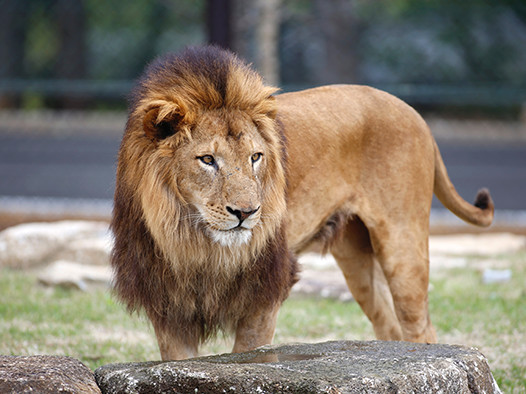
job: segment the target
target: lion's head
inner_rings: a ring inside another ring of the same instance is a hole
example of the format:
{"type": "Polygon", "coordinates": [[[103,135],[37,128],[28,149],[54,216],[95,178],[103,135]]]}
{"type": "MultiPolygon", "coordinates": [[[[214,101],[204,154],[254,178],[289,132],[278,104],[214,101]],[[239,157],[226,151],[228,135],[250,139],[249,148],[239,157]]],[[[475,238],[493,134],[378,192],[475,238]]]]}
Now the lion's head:
{"type": "Polygon", "coordinates": [[[174,178],[181,179],[176,187],[182,198],[194,212],[195,226],[204,231],[214,242],[218,242],[221,246],[240,246],[249,243],[255,227],[261,223],[261,214],[265,209],[262,205],[264,201],[264,188],[263,181],[268,173],[267,162],[268,151],[265,141],[259,133],[255,124],[242,113],[230,113],[226,115],[218,113],[206,113],[201,116],[193,131],[193,138],[182,146],[174,157],[175,161],[173,168],[177,167],[177,162],[186,164],[176,170],[174,178]]]}
{"type": "Polygon", "coordinates": [[[112,227],[115,239],[111,262],[115,271],[114,290],[131,311],[144,309],[158,332],[174,330],[189,343],[203,340],[218,330],[232,329],[249,311],[266,306],[270,307],[284,300],[296,278],[297,265],[287,248],[284,228],[285,202],[284,136],[275,119],[274,88],[265,86],[257,73],[229,52],[212,47],[187,50],[179,56],[167,55],[150,65],[134,91],[128,120],[119,155],[112,227]]]}
{"type": "MultiPolygon", "coordinates": [[[[133,95],[133,102],[125,136],[121,148],[118,173],[120,188],[128,188],[126,195],[135,201],[134,208],[144,221],[155,242],[157,249],[176,265],[180,262],[203,264],[215,255],[227,264],[241,264],[258,254],[281,225],[285,209],[285,181],[282,137],[274,119],[276,111],[273,95],[276,89],[264,85],[259,75],[228,51],[208,49],[189,49],[180,56],[169,55],[150,65],[133,95]]],[[[120,201],[116,193],[116,211],[120,201]]]]}

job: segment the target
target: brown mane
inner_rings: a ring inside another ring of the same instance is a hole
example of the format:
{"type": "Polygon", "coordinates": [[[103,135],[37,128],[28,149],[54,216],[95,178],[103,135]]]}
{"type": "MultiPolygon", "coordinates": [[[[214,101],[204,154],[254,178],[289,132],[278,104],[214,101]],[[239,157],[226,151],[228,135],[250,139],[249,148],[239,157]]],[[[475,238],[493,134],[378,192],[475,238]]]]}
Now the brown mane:
{"type": "Polygon", "coordinates": [[[114,291],[131,311],[145,311],[157,330],[176,327],[180,336],[191,342],[201,342],[220,330],[231,330],[246,313],[284,300],[296,279],[297,265],[287,248],[283,216],[285,209],[284,139],[274,119],[275,110],[274,88],[264,86],[259,75],[229,52],[212,47],[186,50],[181,56],[170,55],[160,58],[149,66],[131,96],[130,112],[119,155],[112,227],[116,239],[111,260],[115,272],[114,291]],[[250,117],[270,148],[270,168],[263,182],[267,191],[266,202],[268,212],[247,246],[236,248],[224,248],[211,242],[190,219],[192,212],[178,191],[177,182],[171,179],[167,155],[192,139],[193,125],[202,113],[212,110],[239,111],[250,117]]]}

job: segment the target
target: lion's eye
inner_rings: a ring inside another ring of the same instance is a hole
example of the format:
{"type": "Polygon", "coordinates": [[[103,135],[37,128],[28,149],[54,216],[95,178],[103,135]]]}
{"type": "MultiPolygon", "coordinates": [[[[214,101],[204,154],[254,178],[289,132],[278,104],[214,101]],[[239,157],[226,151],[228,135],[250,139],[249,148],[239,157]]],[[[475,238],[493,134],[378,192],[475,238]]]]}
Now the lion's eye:
{"type": "Polygon", "coordinates": [[[214,166],[215,164],[215,160],[213,156],[209,155],[199,156],[198,158],[201,162],[207,165],[214,166]]]}
{"type": "Polygon", "coordinates": [[[263,155],[264,154],[257,152],[259,153],[254,153],[251,157],[252,164],[253,163],[255,163],[260,160],[263,155]]]}

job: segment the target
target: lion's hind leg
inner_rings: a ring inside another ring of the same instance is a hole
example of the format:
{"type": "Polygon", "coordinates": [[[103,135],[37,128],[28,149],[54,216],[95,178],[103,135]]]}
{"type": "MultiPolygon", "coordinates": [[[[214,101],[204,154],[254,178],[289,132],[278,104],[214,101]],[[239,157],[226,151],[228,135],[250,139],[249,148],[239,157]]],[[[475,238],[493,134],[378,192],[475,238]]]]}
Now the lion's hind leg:
{"type": "Polygon", "coordinates": [[[390,289],[396,314],[402,329],[402,339],[406,341],[429,343],[433,343],[437,341],[435,330],[431,322],[428,309],[429,266],[428,243],[428,232],[426,228],[416,226],[412,228],[402,226],[399,220],[396,225],[389,226],[385,222],[381,225],[370,230],[373,249],[382,269],[390,289]]]}
{"type": "Polygon", "coordinates": [[[396,315],[390,290],[382,270],[375,258],[367,228],[359,218],[349,220],[343,232],[331,246],[330,250],[343,273],[348,286],[355,299],[359,304],[366,315],[372,323],[377,338],[383,340],[402,340],[402,331],[396,315]]]}

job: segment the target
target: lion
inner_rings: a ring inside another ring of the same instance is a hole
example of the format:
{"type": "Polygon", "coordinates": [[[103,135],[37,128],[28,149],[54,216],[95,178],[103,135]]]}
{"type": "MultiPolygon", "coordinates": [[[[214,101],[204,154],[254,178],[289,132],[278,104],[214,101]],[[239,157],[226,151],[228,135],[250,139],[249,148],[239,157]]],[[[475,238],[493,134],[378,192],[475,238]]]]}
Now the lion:
{"type": "Polygon", "coordinates": [[[354,297],[372,323],[377,339],[436,343],[437,337],[428,313],[429,254],[428,249],[429,217],[433,192],[447,208],[462,219],[478,226],[490,226],[495,208],[487,189],[480,190],[473,206],[461,198],[450,181],[436,143],[424,120],[409,105],[389,94],[370,87],[351,85],[326,86],[292,93],[277,94],[278,88],[265,85],[260,75],[231,52],[212,46],[185,49],[180,55],[168,54],[150,64],[132,92],[128,120],[119,153],[112,223],[115,241],[111,261],[114,271],[114,292],[130,311],[144,311],[153,326],[163,361],[196,357],[200,344],[220,332],[235,334],[233,352],[244,352],[272,342],[279,309],[299,276],[296,256],[317,244],[334,256],[354,297]]]}

